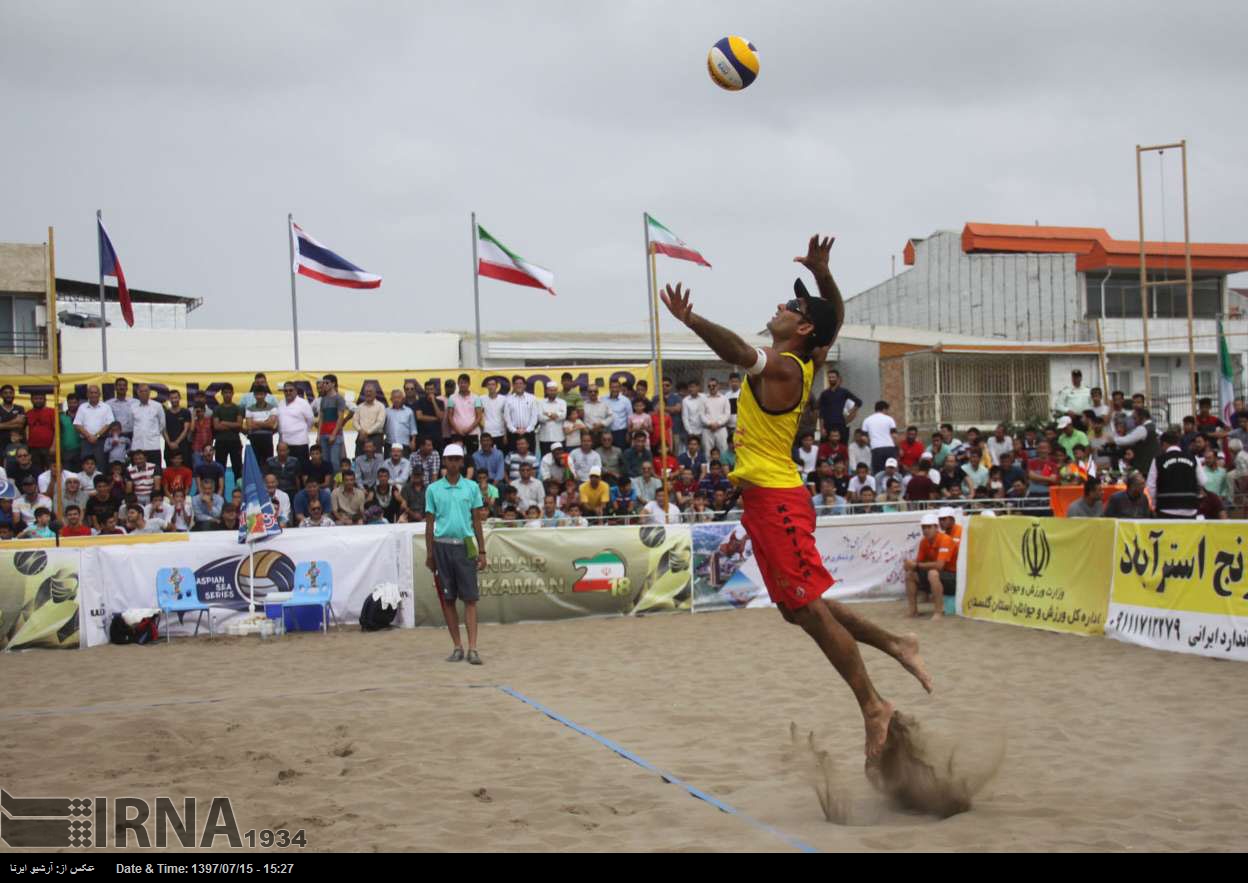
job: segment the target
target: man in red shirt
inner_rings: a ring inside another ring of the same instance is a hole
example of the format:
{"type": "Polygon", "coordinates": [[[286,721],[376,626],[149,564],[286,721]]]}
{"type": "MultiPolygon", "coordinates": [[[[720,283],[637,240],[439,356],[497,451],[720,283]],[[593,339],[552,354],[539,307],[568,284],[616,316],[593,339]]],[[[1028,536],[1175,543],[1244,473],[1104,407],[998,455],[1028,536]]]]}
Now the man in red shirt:
{"type": "Polygon", "coordinates": [[[54,423],[56,416],[53,410],[46,406],[46,394],[42,392],[31,392],[31,407],[26,413],[27,444],[30,450],[33,462],[38,471],[45,471],[52,461],[52,451],[54,435],[54,423]]]}
{"type": "Polygon", "coordinates": [[[1028,488],[1028,507],[1032,515],[1051,515],[1049,488],[1060,483],[1060,467],[1053,458],[1049,441],[1045,440],[1038,443],[1036,456],[1027,462],[1028,488]]]}
{"type": "Polygon", "coordinates": [[[189,495],[192,484],[193,475],[191,470],[184,463],[181,449],[177,447],[167,448],[168,465],[163,471],[161,478],[163,488],[171,497],[173,492],[180,489],[189,495]]]}
{"type": "Polygon", "coordinates": [[[905,488],[904,499],[909,502],[920,502],[925,503],[935,498],[939,498],[939,486],[931,480],[930,475],[932,458],[930,452],[925,451],[918,461],[911,465],[911,474],[905,488]]]}
{"type": "Polygon", "coordinates": [[[78,505],[71,504],[65,508],[65,523],[61,530],[61,537],[92,536],[92,529],[82,523],[82,511],[78,505]]]}
{"type": "Polygon", "coordinates": [[[827,438],[821,442],[818,452],[818,460],[822,461],[826,460],[834,462],[838,459],[848,461],[848,448],[841,436],[840,429],[829,429],[827,438]]]}
{"type": "Polygon", "coordinates": [[[917,439],[918,431],[917,426],[908,426],[903,440],[899,445],[899,464],[902,470],[909,470],[914,464],[918,462],[925,450],[923,443],[917,439]]]}

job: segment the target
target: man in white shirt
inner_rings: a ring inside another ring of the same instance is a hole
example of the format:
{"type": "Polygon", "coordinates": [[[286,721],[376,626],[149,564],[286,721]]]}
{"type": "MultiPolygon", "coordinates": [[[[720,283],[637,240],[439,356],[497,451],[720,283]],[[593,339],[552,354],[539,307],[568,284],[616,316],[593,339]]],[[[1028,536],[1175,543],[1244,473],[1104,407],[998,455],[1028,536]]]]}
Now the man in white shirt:
{"type": "Polygon", "coordinates": [[[80,404],[73,422],[83,440],[83,456],[90,454],[94,456],[98,469],[102,469],[108,462],[107,452],[104,447],[104,442],[108,436],[109,428],[114,420],[113,413],[110,406],[100,401],[100,387],[92,383],[87,390],[87,401],[80,404]]]}
{"type": "Polygon", "coordinates": [[[662,487],[662,480],[655,475],[652,461],[648,460],[642,463],[640,476],[632,481],[634,489],[640,502],[647,503],[656,499],[656,495],[662,487]]]}
{"type": "Polygon", "coordinates": [[[874,413],[863,421],[862,429],[867,432],[869,445],[871,449],[871,473],[877,473],[883,470],[885,461],[890,458],[897,458],[898,454],[896,435],[896,423],[888,413],[889,403],[885,401],[878,401],[875,405],[874,413]]]}
{"type": "Polygon", "coordinates": [[[683,398],[681,413],[685,434],[689,437],[698,437],[700,441],[705,427],[704,417],[705,405],[705,399],[700,393],[700,384],[696,381],[690,381],[687,386],[688,394],[683,398]]]}
{"type": "Polygon", "coordinates": [[[280,489],[275,475],[271,473],[264,476],[266,488],[281,526],[286,527],[289,523],[291,515],[291,500],[288,494],[280,489]]]}
{"type": "Polygon", "coordinates": [[[703,402],[703,411],[702,416],[703,424],[702,437],[703,449],[709,459],[712,450],[717,449],[722,453],[727,450],[728,430],[732,417],[731,400],[721,392],[717,378],[709,378],[708,383],[708,393],[703,402]]]}
{"type": "MultiPolygon", "coordinates": [[[[569,459],[569,463],[573,471],[573,475],[579,484],[588,481],[592,468],[597,468],[601,471],[602,465],[601,458],[597,451],[593,449],[593,441],[589,433],[582,433],[581,447],[571,452],[569,459]]],[[[591,392],[595,389],[591,386],[591,392]]]]}
{"type": "Polygon", "coordinates": [[[383,464],[389,473],[391,483],[400,487],[407,483],[411,475],[411,465],[409,461],[404,455],[404,448],[402,444],[395,443],[390,446],[390,458],[383,464]]]}
{"type": "Polygon", "coordinates": [[[536,430],[539,414],[538,404],[534,396],[526,391],[526,381],[521,375],[515,375],[512,379],[512,392],[506,397],[504,409],[504,420],[511,451],[515,449],[517,440],[521,438],[527,439],[529,450],[536,450],[536,430]]]}
{"type": "Polygon", "coordinates": [[[283,386],[284,400],[277,405],[278,430],[281,442],[287,443],[289,454],[303,464],[308,461],[309,440],[309,432],[315,421],[315,417],[310,403],[298,395],[295,385],[287,381],[283,386]]]}
{"type": "Polygon", "coordinates": [[[544,485],[534,477],[534,469],[532,463],[523,463],[520,468],[520,480],[514,484],[520,504],[520,511],[526,512],[530,506],[542,507],[546,495],[544,485]]]}
{"type": "Polygon", "coordinates": [[[131,408],[132,412],[133,439],[132,450],[143,450],[148,461],[160,470],[161,465],[161,441],[166,428],[166,415],[164,407],[150,399],[150,386],[145,383],[139,383],[136,387],[137,398],[131,408]]]}
{"type": "Polygon", "coordinates": [[[643,525],[677,524],[681,522],[681,513],[677,507],[669,502],[666,491],[660,486],[656,493],[655,499],[646,503],[642,510],[641,519],[643,525]]]}
{"type": "Polygon", "coordinates": [[[505,450],[506,434],[506,426],[504,418],[504,413],[507,397],[500,394],[498,380],[491,378],[487,383],[487,395],[481,399],[483,415],[482,432],[493,437],[495,446],[501,450],[505,450]]]}
{"type": "Polygon", "coordinates": [[[1006,428],[1004,424],[997,424],[993,436],[987,440],[987,446],[993,465],[999,464],[1002,454],[1013,453],[1013,439],[1006,434],[1006,428]]]}
{"type": "Polygon", "coordinates": [[[871,449],[866,431],[860,429],[855,433],[853,441],[848,446],[849,458],[847,466],[851,472],[855,472],[859,463],[866,463],[870,468],[871,462],[871,449]]]}
{"type": "Polygon", "coordinates": [[[22,495],[15,499],[12,505],[14,513],[21,516],[28,524],[33,524],[35,520],[34,511],[39,508],[53,509],[53,504],[50,498],[39,493],[37,487],[37,480],[35,476],[29,475],[23,479],[20,485],[22,495]]]}
{"type": "Polygon", "coordinates": [[[131,534],[151,534],[165,532],[168,523],[158,518],[146,519],[143,508],[136,504],[131,504],[126,507],[126,533],[131,534]]]}
{"type": "Polygon", "coordinates": [[[1099,387],[1093,387],[1091,390],[1091,404],[1090,408],[1096,416],[1105,420],[1109,417],[1110,411],[1110,405],[1103,401],[1103,390],[1099,387]]]}
{"type": "Polygon", "coordinates": [[[566,478],[572,473],[564,455],[562,442],[554,442],[549,451],[540,462],[538,476],[542,482],[553,480],[558,481],[562,485],[566,478]]]}
{"type": "Polygon", "coordinates": [[[588,389],[588,400],[585,404],[583,419],[592,438],[600,438],[603,431],[610,431],[613,415],[607,403],[599,400],[599,392],[597,387],[591,383],[588,389]]]}
{"type": "Polygon", "coordinates": [[[1063,388],[1057,393],[1054,403],[1054,410],[1058,416],[1066,415],[1076,420],[1081,420],[1084,411],[1092,408],[1092,400],[1089,390],[1082,386],[1082,373],[1080,369],[1074,369],[1071,374],[1071,385],[1063,388]]]}
{"type": "Polygon", "coordinates": [[[737,413],[738,401],[741,390],[741,381],[739,373],[734,372],[729,375],[729,388],[725,393],[725,397],[729,399],[730,405],[731,415],[728,426],[731,431],[735,431],[737,424],[737,413]]]}
{"type": "Polygon", "coordinates": [[[158,519],[167,524],[173,522],[175,515],[174,507],[165,499],[164,492],[159,489],[153,489],[150,496],[150,502],[143,506],[143,512],[145,519],[158,519]]]}
{"type": "Polygon", "coordinates": [[[561,448],[564,437],[563,423],[567,416],[567,402],[557,395],[558,389],[552,381],[545,384],[545,397],[540,404],[537,438],[540,452],[544,456],[548,455],[557,443],[561,448]]]}
{"type": "Polygon", "coordinates": [[[857,503],[860,499],[861,491],[865,488],[869,488],[874,492],[876,489],[874,478],[870,475],[867,464],[863,463],[859,463],[854,476],[850,480],[848,486],[848,496],[851,501],[857,503]]]}
{"type": "Polygon", "coordinates": [[[903,489],[908,476],[903,476],[899,471],[899,461],[895,458],[888,458],[885,462],[885,466],[884,470],[874,476],[874,485],[878,494],[887,489],[888,481],[895,479],[903,483],[903,489]]]}

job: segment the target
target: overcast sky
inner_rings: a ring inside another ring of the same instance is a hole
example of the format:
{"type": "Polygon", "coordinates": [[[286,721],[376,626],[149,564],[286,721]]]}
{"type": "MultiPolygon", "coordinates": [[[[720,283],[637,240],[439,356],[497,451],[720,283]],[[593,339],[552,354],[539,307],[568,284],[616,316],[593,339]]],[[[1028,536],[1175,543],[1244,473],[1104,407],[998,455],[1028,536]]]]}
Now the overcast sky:
{"type": "MultiPolygon", "coordinates": [[[[883,280],[907,238],[980,221],[1104,226],[1118,238],[1136,237],[1135,144],[1189,139],[1193,239],[1248,242],[1245,85],[1248,5],[1242,2],[768,2],[410,2],[10,2],[0,4],[0,169],[0,241],[41,241],[55,225],[59,276],[97,278],[93,212],[101,208],[132,286],[205,298],[194,327],[289,327],[288,211],[319,240],[385,280],[379,293],[358,293],[300,280],[300,327],[414,331],[473,328],[470,213],[511,249],[555,272],[558,297],[489,280],[481,282],[484,329],[644,330],[646,319],[641,213],[646,209],[709,258],[713,271],[660,257],[660,279],[691,282],[699,312],[752,330],[791,289],[794,257],[814,230],[837,235],[832,266],[847,296],[883,280]],[[706,51],[729,32],[750,38],[761,51],[761,76],[743,93],[723,92],[706,75],[706,51]]],[[[1166,166],[1166,232],[1182,239],[1178,154],[1166,166]]],[[[1145,168],[1150,239],[1161,235],[1161,189],[1156,158],[1145,168]]]]}

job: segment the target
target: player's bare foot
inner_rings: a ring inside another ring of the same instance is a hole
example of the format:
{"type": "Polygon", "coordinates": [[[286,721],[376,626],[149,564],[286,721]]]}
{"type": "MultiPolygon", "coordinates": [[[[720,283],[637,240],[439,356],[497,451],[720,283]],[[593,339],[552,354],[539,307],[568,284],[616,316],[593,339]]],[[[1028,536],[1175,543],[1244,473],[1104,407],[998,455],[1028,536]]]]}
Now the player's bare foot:
{"type": "Polygon", "coordinates": [[[929,694],[933,692],[933,681],[919,653],[919,643],[917,635],[910,633],[898,638],[898,651],[895,658],[905,669],[915,677],[929,694]]]}
{"type": "Polygon", "coordinates": [[[864,719],[866,734],[866,755],[868,759],[878,758],[881,754],[886,743],[890,721],[895,711],[894,705],[890,702],[881,700],[869,710],[864,709],[864,719]]]}

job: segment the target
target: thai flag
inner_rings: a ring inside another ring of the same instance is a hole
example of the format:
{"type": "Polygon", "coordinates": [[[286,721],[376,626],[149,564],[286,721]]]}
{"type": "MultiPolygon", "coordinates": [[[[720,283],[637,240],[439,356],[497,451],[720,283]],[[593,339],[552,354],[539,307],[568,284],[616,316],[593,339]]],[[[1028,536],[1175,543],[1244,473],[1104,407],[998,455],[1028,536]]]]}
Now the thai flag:
{"type": "Polygon", "coordinates": [[[330,285],[353,288],[367,289],[378,288],[382,281],[380,276],[368,273],[335,253],[310,236],[300,226],[291,221],[291,234],[294,247],[294,262],[292,271],[330,285]]]}
{"type": "Polygon", "coordinates": [[[100,278],[112,276],[116,278],[119,300],[124,320],[128,326],[133,327],[134,323],[134,317],[132,305],[123,271],[110,239],[101,220],[97,217],[99,248],[100,270],[100,278]]]}

